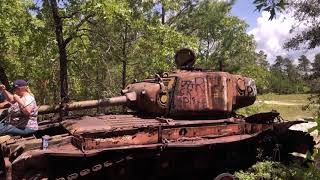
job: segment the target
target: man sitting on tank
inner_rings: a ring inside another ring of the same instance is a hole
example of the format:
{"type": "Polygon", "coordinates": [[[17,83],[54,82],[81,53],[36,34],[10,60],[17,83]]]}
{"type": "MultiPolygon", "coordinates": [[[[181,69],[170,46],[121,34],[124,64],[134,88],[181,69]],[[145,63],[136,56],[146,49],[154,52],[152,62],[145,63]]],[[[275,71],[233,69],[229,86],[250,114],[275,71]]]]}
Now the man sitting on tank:
{"type": "Polygon", "coordinates": [[[0,91],[4,96],[6,100],[12,104],[8,110],[8,114],[4,118],[0,119],[0,135],[26,135],[31,134],[37,130],[38,130],[38,126],[37,119],[38,110],[34,96],[29,89],[28,84],[25,80],[15,80],[13,86],[13,90],[14,94],[11,94],[7,89],[5,85],[0,85],[0,91]]]}

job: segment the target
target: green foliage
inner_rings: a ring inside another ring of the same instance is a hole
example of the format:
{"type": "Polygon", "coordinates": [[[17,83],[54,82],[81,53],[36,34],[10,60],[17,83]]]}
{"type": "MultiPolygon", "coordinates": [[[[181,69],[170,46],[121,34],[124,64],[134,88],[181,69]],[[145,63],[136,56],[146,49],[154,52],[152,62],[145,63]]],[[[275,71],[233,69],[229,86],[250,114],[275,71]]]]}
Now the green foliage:
{"type": "Polygon", "coordinates": [[[267,161],[263,161],[265,162],[260,162],[254,165],[246,172],[240,171],[241,172],[236,172],[235,175],[237,177],[240,179],[253,179],[251,180],[260,179],[287,179],[290,177],[291,173],[285,167],[285,166],[277,162],[267,161]]]}
{"type": "MultiPolygon", "coordinates": [[[[261,10],[270,11],[270,19],[274,18],[277,10],[281,11],[288,6],[293,9],[295,19],[299,21],[290,31],[295,35],[285,43],[285,47],[289,49],[297,49],[301,48],[314,49],[320,45],[320,29],[319,25],[320,9],[320,2],[317,0],[300,1],[296,0],[291,1],[281,0],[254,0],[253,4],[254,3],[259,11],[261,10]],[[300,26],[302,24],[305,26],[300,26]]],[[[288,80],[283,78],[282,74],[276,73],[272,73],[277,75],[271,78],[271,82],[275,82],[271,86],[274,92],[280,92],[283,88],[287,89],[285,91],[280,93],[303,92],[308,92],[308,90],[313,93],[319,94],[320,91],[318,87],[319,82],[320,69],[319,62],[320,56],[316,54],[312,69],[312,74],[308,74],[310,69],[310,62],[305,56],[301,56],[298,60],[299,64],[297,69],[300,71],[300,74],[304,81],[300,79],[295,78],[296,81],[288,80]]],[[[311,103],[317,102],[315,104],[319,104],[320,95],[316,95],[310,98],[311,103]]],[[[320,112],[320,110],[318,110],[318,115],[320,112]]]]}
{"type": "Polygon", "coordinates": [[[270,82],[267,80],[270,78],[271,74],[269,70],[269,66],[270,66],[267,60],[267,56],[265,55],[263,51],[258,52],[260,53],[255,53],[254,55],[254,59],[255,63],[246,63],[242,64],[241,68],[239,72],[239,73],[252,78],[255,80],[257,87],[258,93],[263,93],[267,92],[270,87],[270,82]]]}
{"type": "Polygon", "coordinates": [[[286,0],[254,0],[253,2],[256,7],[257,10],[260,11],[262,11],[261,10],[270,12],[270,15],[269,20],[271,20],[275,18],[277,12],[279,12],[283,11],[288,4],[288,1],[286,0]]]}
{"type": "Polygon", "coordinates": [[[176,29],[188,35],[196,36],[198,39],[197,46],[198,54],[198,60],[197,65],[206,69],[219,69],[219,63],[222,62],[224,71],[238,73],[243,64],[247,64],[254,63],[254,54],[255,44],[252,36],[250,36],[246,33],[246,29],[248,26],[245,22],[237,17],[229,15],[231,8],[230,4],[221,2],[211,1],[206,0],[204,1],[200,1],[200,3],[191,5],[185,8],[188,9],[175,18],[170,18],[169,21],[176,29]]]}
{"type": "MultiPolygon", "coordinates": [[[[140,79],[152,76],[156,73],[174,70],[173,56],[176,50],[183,47],[188,47],[197,52],[200,59],[197,65],[206,68],[216,68],[219,60],[223,60],[226,70],[231,72],[247,74],[253,70],[255,66],[242,67],[242,64],[253,64],[255,57],[255,45],[252,37],[246,34],[247,24],[238,18],[230,15],[230,11],[233,1],[229,3],[207,1],[189,1],[181,0],[177,1],[127,0],[109,0],[105,1],[99,0],[90,1],[80,0],[72,0],[68,1],[59,1],[59,13],[62,17],[64,38],[67,43],[66,47],[68,59],[68,68],[70,96],[72,100],[91,99],[117,95],[122,87],[121,82],[127,83],[136,79],[140,79]],[[204,43],[209,43],[211,47],[207,48],[204,43]]],[[[55,28],[51,9],[47,0],[37,4],[32,0],[16,1],[9,0],[0,2],[0,11],[2,15],[0,19],[0,59],[11,81],[18,78],[28,79],[39,104],[48,104],[60,102],[59,95],[59,53],[56,43],[55,28]]],[[[263,85],[263,77],[258,72],[253,75],[260,78],[263,85]]]]}
{"type": "Polygon", "coordinates": [[[297,68],[299,71],[300,75],[302,75],[302,77],[307,77],[309,72],[310,72],[311,68],[310,65],[311,67],[311,63],[310,61],[305,55],[301,55],[298,60],[298,64],[297,68]]]}
{"type": "Polygon", "coordinates": [[[253,105],[239,109],[238,111],[237,109],[237,113],[245,116],[249,116],[254,114],[259,113],[264,111],[264,106],[266,105],[262,104],[253,104],[253,105]]]}
{"type": "Polygon", "coordinates": [[[277,56],[273,65],[271,65],[270,70],[271,75],[268,77],[270,85],[270,92],[281,93],[279,94],[302,93],[308,93],[313,92],[312,89],[312,85],[310,82],[310,75],[311,75],[308,70],[312,67],[310,67],[310,62],[305,56],[301,56],[298,65],[292,64],[293,60],[286,58],[281,57],[283,56],[277,56]]]}
{"type": "Polygon", "coordinates": [[[320,131],[320,116],[319,115],[315,118],[315,123],[316,121],[318,126],[317,127],[318,135],[320,131]]]}
{"type": "MultiPolygon", "coordinates": [[[[230,14],[233,1],[229,3],[213,1],[193,1],[189,0],[169,1],[135,0],[131,1],[125,0],[116,1],[112,0],[105,1],[99,0],[90,1],[80,0],[60,1],[59,13],[63,19],[63,32],[68,42],[66,48],[68,57],[69,93],[72,100],[91,99],[118,95],[123,83],[129,83],[136,79],[141,79],[154,76],[154,74],[174,70],[173,53],[180,48],[187,47],[197,52],[198,60],[196,66],[206,69],[214,69],[218,70],[221,62],[225,71],[241,74],[255,79],[259,93],[271,91],[279,93],[308,92],[316,92],[318,80],[306,81],[309,77],[308,68],[308,60],[302,56],[298,68],[289,60],[279,56],[274,65],[269,65],[263,52],[256,53],[253,38],[246,33],[247,24],[242,20],[230,14]]],[[[11,81],[18,78],[24,78],[30,81],[31,86],[40,104],[49,104],[59,102],[59,54],[56,42],[52,13],[47,0],[37,5],[32,0],[17,1],[9,0],[0,4],[0,11],[3,16],[0,17],[0,55],[1,65],[5,67],[8,76],[11,81]]],[[[314,63],[310,66],[313,76],[317,76],[318,56],[316,56],[314,63]]],[[[248,112],[255,112],[256,108],[249,108],[248,112]]]]}
{"type": "Polygon", "coordinates": [[[286,180],[290,179],[295,180],[300,180],[319,179],[320,177],[320,172],[313,166],[308,167],[304,167],[299,164],[295,163],[286,166],[278,162],[269,161],[265,161],[263,162],[259,162],[246,171],[240,171],[235,173],[235,176],[242,180],[249,180],[264,179],[269,180],[273,179],[286,180]]]}
{"type": "Polygon", "coordinates": [[[256,83],[257,87],[259,93],[265,92],[269,89],[271,81],[270,83],[268,80],[271,75],[271,74],[265,67],[254,65],[256,64],[246,64],[241,68],[240,73],[246,76],[254,79],[256,83]]]}
{"type": "Polygon", "coordinates": [[[311,70],[313,74],[312,79],[315,79],[320,76],[320,54],[316,54],[314,59],[313,63],[310,64],[312,64],[312,68],[311,70]]]}
{"type": "Polygon", "coordinates": [[[285,47],[289,49],[295,49],[302,48],[313,49],[319,46],[320,44],[320,37],[319,39],[320,29],[319,25],[320,21],[319,19],[320,15],[320,3],[318,0],[314,0],[302,1],[295,0],[291,2],[290,3],[290,7],[295,10],[294,11],[294,18],[299,21],[298,22],[291,30],[292,35],[293,33],[293,38],[289,39],[285,44],[285,47]],[[304,26],[299,26],[300,24],[304,24],[304,26]]]}
{"type": "Polygon", "coordinates": [[[133,53],[131,57],[133,59],[137,59],[144,63],[130,64],[129,68],[132,69],[132,77],[139,78],[143,78],[152,76],[156,73],[160,73],[168,71],[172,71],[174,68],[173,57],[176,50],[184,47],[188,47],[194,50],[197,50],[197,38],[190,36],[186,36],[182,33],[176,31],[166,25],[160,25],[154,26],[146,26],[146,36],[141,36],[133,46],[133,53]]]}

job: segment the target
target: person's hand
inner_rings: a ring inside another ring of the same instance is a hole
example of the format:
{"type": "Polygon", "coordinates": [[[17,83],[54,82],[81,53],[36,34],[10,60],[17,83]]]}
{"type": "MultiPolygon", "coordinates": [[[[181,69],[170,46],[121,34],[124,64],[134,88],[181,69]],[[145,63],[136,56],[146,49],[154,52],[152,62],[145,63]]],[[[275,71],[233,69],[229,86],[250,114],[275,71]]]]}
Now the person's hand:
{"type": "Polygon", "coordinates": [[[6,88],[6,86],[2,84],[0,86],[0,92],[3,92],[6,88]]]}
{"type": "Polygon", "coordinates": [[[21,99],[20,96],[19,96],[16,94],[13,95],[13,100],[16,102],[20,102],[21,99]]]}

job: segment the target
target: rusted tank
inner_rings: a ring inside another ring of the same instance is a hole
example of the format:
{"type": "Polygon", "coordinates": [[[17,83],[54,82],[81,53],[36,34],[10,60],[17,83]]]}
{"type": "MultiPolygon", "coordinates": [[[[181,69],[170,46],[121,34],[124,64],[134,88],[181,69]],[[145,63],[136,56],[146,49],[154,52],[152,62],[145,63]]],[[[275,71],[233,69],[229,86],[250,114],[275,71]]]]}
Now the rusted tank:
{"type": "MultiPolygon", "coordinates": [[[[68,104],[63,108],[70,111],[95,107],[125,105],[133,111],[132,113],[108,115],[69,117],[60,122],[43,124],[40,130],[30,137],[1,137],[0,160],[0,176],[9,179],[42,179],[42,178],[63,180],[82,179],[173,179],[212,179],[216,175],[223,172],[236,170],[243,167],[247,167],[258,160],[267,157],[279,160],[287,160],[289,152],[296,152],[305,153],[312,150],[314,143],[312,137],[302,132],[288,130],[291,125],[304,122],[302,121],[283,121],[277,112],[260,113],[249,117],[240,116],[235,113],[237,109],[248,106],[254,103],[257,93],[254,80],[240,75],[196,69],[193,66],[195,59],[194,53],[188,49],[181,49],[175,56],[176,63],[178,68],[175,72],[158,75],[152,78],[130,84],[121,92],[122,96],[96,100],[82,101],[68,104]],[[48,148],[43,148],[43,135],[49,135],[48,148]]],[[[51,113],[60,111],[61,106],[40,106],[39,113],[51,113]]]]}

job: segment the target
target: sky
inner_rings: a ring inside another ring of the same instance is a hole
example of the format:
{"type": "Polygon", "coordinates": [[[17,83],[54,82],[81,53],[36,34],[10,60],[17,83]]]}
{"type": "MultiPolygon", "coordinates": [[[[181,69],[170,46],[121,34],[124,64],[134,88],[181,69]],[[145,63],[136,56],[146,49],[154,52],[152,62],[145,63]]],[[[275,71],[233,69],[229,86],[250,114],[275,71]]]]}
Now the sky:
{"type": "Polygon", "coordinates": [[[255,7],[252,2],[254,0],[237,0],[235,4],[232,9],[231,14],[237,16],[245,21],[249,24],[249,28],[247,29],[247,33],[253,35],[255,40],[257,44],[257,51],[263,50],[267,54],[267,58],[270,63],[273,63],[276,56],[279,55],[293,59],[295,63],[299,57],[304,54],[311,60],[313,59],[315,54],[320,52],[320,48],[313,49],[308,51],[303,49],[304,50],[287,50],[283,48],[283,45],[286,40],[290,39],[293,35],[289,32],[292,26],[297,22],[292,16],[291,12],[286,12],[278,13],[275,20],[270,21],[268,20],[270,15],[268,12],[261,12],[255,11],[255,7]]]}

